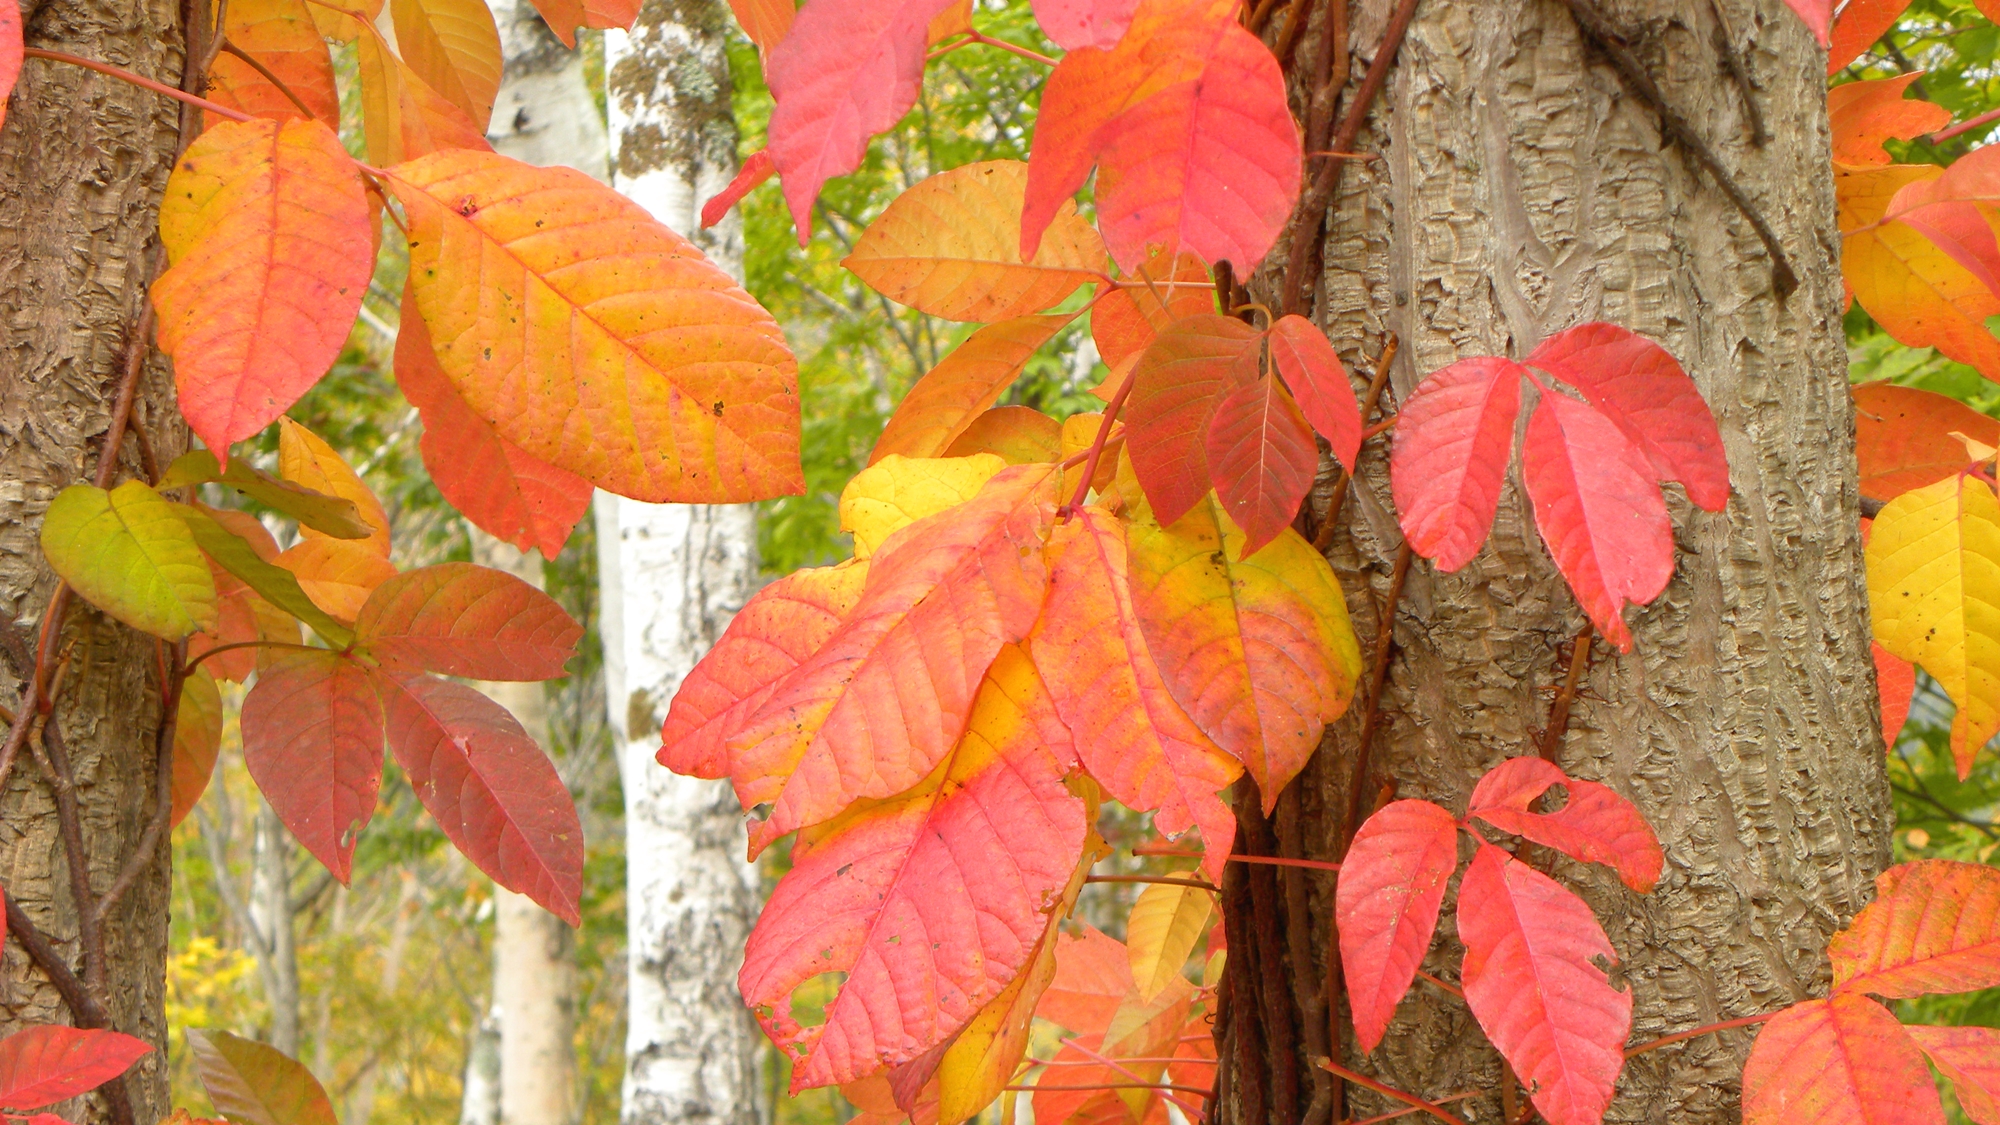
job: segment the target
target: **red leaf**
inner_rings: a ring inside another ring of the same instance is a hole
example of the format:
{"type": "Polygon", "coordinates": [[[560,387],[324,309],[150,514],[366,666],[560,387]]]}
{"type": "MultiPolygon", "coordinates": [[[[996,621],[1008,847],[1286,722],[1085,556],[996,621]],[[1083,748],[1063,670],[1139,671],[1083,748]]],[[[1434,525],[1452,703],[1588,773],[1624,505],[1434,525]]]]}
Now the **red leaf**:
{"type": "Polygon", "coordinates": [[[1053,714],[1032,665],[1017,648],[1008,648],[984,680],[964,738],[916,788],[886,802],[864,802],[801,838],[747,945],[739,981],[744,1000],[758,1011],[773,1041],[795,1061],[791,1091],[843,1082],[916,1058],[946,1040],[1000,993],[1029,958],[1048,925],[1047,908],[1059,899],[1084,849],[1086,805],[1062,784],[1063,767],[1045,746],[1053,714]],[[847,973],[817,1026],[803,1026],[792,1014],[793,991],[823,973],[847,973]]]}
{"type": "Polygon", "coordinates": [[[1279,318],[1269,334],[1271,356],[1312,428],[1327,440],[1337,461],[1350,472],[1355,469],[1364,425],[1354,392],[1343,365],[1324,333],[1308,319],[1295,314],[1279,318]]]}
{"type": "Polygon", "coordinates": [[[1885,746],[1893,749],[1908,716],[1915,689],[1915,665],[1894,656],[1878,642],[1870,642],[1877,674],[1882,728],[1885,746]]]}
{"type": "Polygon", "coordinates": [[[1068,51],[1083,47],[1111,48],[1118,42],[1131,22],[1138,0],[1034,0],[1032,7],[1036,20],[1049,40],[1068,51]]]}
{"type": "Polygon", "coordinates": [[[813,0],[800,9],[791,32],[767,55],[765,73],[775,104],[769,123],[768,153],[781,180],[802,247],[810,232],[812,207],[825,180],[850,173],[862,163],[870,138],[893,127],[916,102],[927,51],[927,24],[950,5],[951,0],[813,0]]]}
{"type": "Polygon", "coordinates": [[[1829,944],[1835,992],[1875,994],[1898,999],[1937,993],[1959,993],[2000,985],[2000,871],[1978,864],[1941,860],[1922,860],[1893,867],[1877,878],[1878,898],[1829,944]]]}
{"type": "Polygon", "coordinates": [[[1657,839],[1636,807],[1609,787],[1595,782],[1572,779],[1552,763],[1536,757],[1517,757],[1503,762],[1484,775],[1473,791],[1467,816],[1475,816],[1502,830],[1556,849],[1579,861],[1601,863],[1614,868],[1626,885],[1641,893],[1649,893],[1657,882],[1665,859],[1657,839]],[[1568,791],[1567,803],[1554,813],[1530,812],[1530,805],[1553,785],[1564,785],[1568,791]]]}
{"type": "Polygon", "coordinates": [[[1743,1125],[1944,1125],[1941,1102],[1919,1050],[1893,1015],[1873,1001],[1853,994],[1798,1002],[1761,1028],[1742,1075],[1743,1125]]]}
{"type": "Polygon", "coordinates": [[[1139,360],[1130,377],[1136,382],[1124,416],[1133,468],[1161,526],[1171,526],[1210,490],[1210,473],[1204,438],[1216,403],[1230,385],[1256,380],[1260,333],[1236,318],[1205,314],[1180,320],[1158,335],[1139,360]]]}
{"type": "Polygon", "coordinates": [[[1043,603],[1047,575],[1039,548],[1053,515],[1052,466],[1019,466],[1000,471],[973,500],[912,524],[891,536],[874,555],[866,587],[857,605],[823,646],[775,685],[769,697],[728,745],[735,790],[746,808],[771,801],[771,814],[750,831],[753,854],[783,834],[829,819],[858,798],[893,796],[922,780],[959,740],[982,676],[1004,644],[1024,640],[1043,603]]]}
{"type": "Polygon", "coordinates": [[[0,1105],[14,1110],[33,1110],[77,1096],[115,1079],[154,1048],[140,1039],[113,1031],[80,1029],[54,1025],[40,1025],[27,1027],[0,1041],[0,1105]]]}
{"type": "Polygon", "coordinates": [[[463,515],[481,529],[523,551],[536,546],[550,560],[560,552],[575,524],[589,508],[592,488],[587,480],[538,458],[501,437],[486,419],[473,411],[439,367],[421,314],[406,288],[394,359],[396,381],[424,421],[420,447],[424,463],[439,491],[463,515]]]}
{"type": "Polygon", "coordinates": [[[1298,194],[1302,161],[1300,135],[1289,111],[1282,72],[1268,49],[1237,22],[1235,0],[1140,0],[1128,31],[1111,50],[1083,46],[1063,57],[1044,89],[1032,149],[1022,232],[1023,257],[1031,259],[1043,232],[1095,166],[1099,226],[1112,255],[1124,269],[1133,269],[1156,247],[1193,253],[1209,262],[1229,260],[1244,277],[1262,260],[1289,218],[1298,194]]]}
{"type": "Polygon", "coordinates": [[[1244,555],[1256,552],[1290,525],[1315,478],[1319,454],[1310,426],[1284,386],[1274,377],[1264,376],[1233,386],[1216,401],[1205,432],[1204,450],[1219,501],[1245,533],[1244,555]]]}
{"type": "Polygon", "coordinates": [[[1494,846],[1482,844],[1461,882],[1456,921],[1466,950],[1461,974],[1467,1003],[1483,1030],[1530,1090],[1533,1104],[1552,1125],[1596,1125],[1611,1101],[1631,1023],[1632,994],[1612,987],[1596,959],[1615,964],[1618,956],[1587,906],[1571,892],[1494,846]]]}
{"type": "Polygon", "coordinates": [[[1718,427],[1699,390],[1670,353],[1653,341],[1615,325],[1588,322],[1545,340],[1524,362],[1547,371],[1581,391],[1588,402],[1644,453],[1660,480],[1681,482],[1693,504],[1712,512],[1726,508],[1729,494],[1728,468],[1718,427]]]}
{"type": "Polygon", "coordinates": [[[1114,372],[1096,392],[1107,400],[1117,389],[1119,367],[1139,357],[1159,333],[1177,321],[1217,310],[1207,264],[1190,254],[1171,255],[1159,251],[1122,280],[1138,283],[1109,288],[1090,309],[1092,335],[1103,362],[1114,372]]]}
{"type": "Polygon", "coordinates": [[[1952,1085],[1961,1109],[1978,1125],[2000,1125],[2000,1030],[1983,1027],[1945,1027],[1906,1025],[1903,1029],[1952,1085]]]}
{"type": "Polygon", "coordinates": [[[1392,493],[1404,534],[1413,550],[1447,572],[1462,568],[1477,555],[1491,529],[1511,451],[1520,394],[1520,365],[1500,357],[1479,357],[1456,362],[1426,377],[1400,409],[1391,458],[1392,493]]]}
{"type": "MultiPolygon", "coordinates": [[[[1908,87],[1923,75],[1919,70],[1893,77],[1849,82],[1831,88],[1827,95],[1829,123],[1834,138],[1833,157],[1835,164],[1862,167],[1890,165],[1893,158],[1882,146],[1886,138],[1910,139],[1935,130],[1951,122],[1950,112],[1932,102],[1905,98],[1908,87]]],[[[1865,0],[1857,0],[1850,8],[1862,6],[1865,0]]]]}
{"type": "Polygon", "coordinates": [[[24,62],[24,46],[22,22],[17,0],[0,0],[0,125],[4,125],[8,100],[13,90],[24,62]]]}
{"type": "Polygon", "coordinates": [[[1909,4],[1909,0],[1849,0],[1833,27],[1826,73],[1830,76],[1838,73],[1871,47],[1892,27],[1909,4]]]}
{"type": "Polygon", "coordinates": [[[1862,495],[1886,502],[1905,492],[1954,476],[1972,462],[1964,442],[1951,434],[1955,431],[1986,445],[2000,446],[2000,422],[1942,394],[1876,381],[1853,388],[1856,446],[1862,495]]]}
{"type": "Polygon", "coordinates": [[[764,587],[737,612],[718,641],[682,681],[664,721],[658,762],[674,772],[711,779],[730,775],[726,743],[767,700],[776,682],[823,646],[860,597],[868,571],[867,561],[850,561],[831,567],[799,570],[764,587]]]}
{"type": "Polygon", "coordinates": [[[1623,652],[1631,650],[1632,636],[1621,614],[1626,602],[1645,605],[1661,592],[1674,571],[1673,538],[1666,506],[1642,453],[1603,415],[1566,395],[1546,391],[1529,420],[1523,450],[1523,482],[1534,505],[1537,526],[1550,553],[1576,597],[1598,630],[1623,652]]]}
{"type": "Polygon", "coordinates": [[[472,688],[424,675],[395,680],[381,675],[376,679],[385,697],[389,742],[424,807],[459,850],[502,886],[525,895],[575,926],[580,924],[579,902],[584,843],[574,804],[547,757],[507,710],[472,688]]]}
{"type": "Polygon", "coordinates": [[[1339,872],[1335,906],[1342,967],[1349,991],[1357,1038],[1364,1053],[1371,1052],[1380,1042],[1400,999],[1407,992],[1431,943],[1447,883],[1457,864],[1457,822],[1447,811],[1427,801],[1405,799],[1393,802],[1369,817],[1356,834],[1339,872]]]}
{"type": "Polygon", "coordinates": [[[701,210],[701,228],[706,229],[718,224],[725,215],[751,191],[770,178],[777,171],[768,149],[760,149],[744,160],[736,177],[721,191],[706,202],[701,210]]]}
{"type": "Polygon", "coordinates": [[[377,656],[445,675],[495,681],[541,681],[564,677],[564,663],[573,655],[584,630],[552,598],[512,574],[467,563],[447,563],[401,573],[376,588],[362,608],[355,625],[357,642],[377,656]]]}
{"type": "Polygon", "coordinates": [[[344,883],[349,879],[355,840],[374,812],[381,777],[384,722],[382,706],[368,672],[358,664],[328,651],[290,652],[263,669],[242,705],[241,722],[246,764],[264,796],[296,839],[344,883]]]}

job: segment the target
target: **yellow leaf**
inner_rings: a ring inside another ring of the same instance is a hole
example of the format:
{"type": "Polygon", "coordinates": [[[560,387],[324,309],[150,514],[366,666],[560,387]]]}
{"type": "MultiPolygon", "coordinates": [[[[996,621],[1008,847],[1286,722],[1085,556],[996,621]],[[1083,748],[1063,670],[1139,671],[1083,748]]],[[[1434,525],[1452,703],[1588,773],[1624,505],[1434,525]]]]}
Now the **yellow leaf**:
{"type": "Polygon", "coordinates": [[[1010,464],[1050,463],[1058,459],[1060,424],[1050,416],[1027,406],[1002,406],[987,410],[975,418],[944,452],[947,457],[959,457],[985,453],[999,456],[1010,464]]]}
{"type": "Polygon", "coordinates": [[[61,491],[45,511],[39,541],[52,569],[84,599],[123,623],[172,642],[217,624],[219,609],[212,575],[189,530],[170,504],[143,482],[133,480],[108,491],[81,483],[61,491]]]}
{"type": "MultiPolygon", "coordinates": [[[[373,529],[368,538],[351,541],[365,546],[379,556],[386,558],[390,552],[389,520],[377,497],[340,455],[316,434],[288,417],[280,417],[280,475],[285,479],[319,493],[338,497],[352,503],[362,519],[373,529]]],[[[302,524],[300,530],[305,538],[337,538],[302,524]]]]}
{"type": "Polygon", "coordinates": [[[371,23],[357,42],[357,59],[363,117],[363,130],[370,161],[377,165],[399,164],[441,150],[490,150],[481,128],[465,110],[435,89],[392,52],[371,23]]]}
{"type": "Polygon", "coordinates": [[[323,611],[343,623],[352,624],[372,590],[398,573],[393,565],[361,543],[324,537],[305,539],[283,552],[273,562],[292,573],[308,598],[323,611]]]}
{"type": "Polygon", "coordinates": [[[1923,667],[1958,705],[1950,739],[1961,777],[1968,775],[1974,755],[2000,728],[2000,506],[1990,485],[1966,474],[1907,492],[1891,501],[1875,519],[1866,552],[1874,637],[1890,653],[1923,667]]]}
{"type": "Polygon", "coordinates": [[[854,535],[856,559],[866,559],[894,532],[918,520],[969,500],[1008,462],[990,453],[954,458],[912,458],[893,454],[866,468],[848,483],[839,502],[840,528],[854,535]]]}
{"type": "Polygon", "coordinates": [[[1982,281],[1917,231],[1903,223],[1894,221],[1848,233],[1842,239],[1843,272],[1857,300],[1896,341],[1912,347],[1934,347],[1950,358],[1972,366],[1988,377],[2000,381],[2000,342],[1986,326],[1987,318],[2000,313],[2000,299],[1982,281]]]}
{"type": "Polygon", "coordinates": [[[1076,214],[1074,202],[1064,203],[1031,262],[1020,257],[1020,222],[1029,166],[1019,161],[991,161],[968,165],[928,178],[897,197],[857,242],[843,264],[869,285],[895,301],[947,319],[994,322],[1051,308],[1084,284],[1097,279],[1106,255],[1096,231],[1076,214]]]}
{"type": "Polygon", "coordinates": [[[1176,981],[1182,979],[1182,968],[1207,927],[1213,904],[1210,893],[1198,888],[1167,884],[1146,885],[1134,905],[1127,923],[1127,952],[1140,999],[1150,1001],[1176,981]]]}
{"type": "Polygon", "coordinates": [[[437,93],[465,112],[474,127],[483,131],[488,123],[501,78],[502,46],[493,15],[484,0],[391,0],[390,5],[399,50],[408,67],[437,93]]]}

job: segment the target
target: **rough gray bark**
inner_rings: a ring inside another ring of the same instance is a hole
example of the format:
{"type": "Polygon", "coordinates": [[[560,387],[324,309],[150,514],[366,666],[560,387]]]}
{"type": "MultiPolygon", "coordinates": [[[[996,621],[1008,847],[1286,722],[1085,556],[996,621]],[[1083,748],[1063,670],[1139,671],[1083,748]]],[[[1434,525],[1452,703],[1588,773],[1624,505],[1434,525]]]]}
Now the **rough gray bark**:
{"type": "MultiPolygon", "coordinates": [[[[1652,606],[1631,613],[1637,648],[1623,657],[1600,643],[1555,758],[1572,775],[1604,781],[1636,801],[1662,838],[1668,863],[1657,892],[1638,897],[1602,871],[1559,860],[1549,869],[1588,898],[1618,950],[1635,1000],[1634,1040],[1777,1008],[1826,988],[1825,942],[1865,902],[1888,855],[1890,815],[1870,660],[1821,56],[1796,18],[1777,4],[1721,3],[1758,88],[1738,90],[1719,61],[1709,0],[1619,1],[1605,6],[1676,111],[1694,126],[1774,230],[1801,284],[1786,298],[1774,289],[1772,263],[1744,216],[1682,150],[1662,143],[1659,116],[1622,84],[1558,0],[1424,1],[1362,144],[1385,159],[1348,168],[1316,304],[1334,342],[1365,373],[1388,331],[1402,338],[1390,388],[1405,397],[1423,375],[1464,356],[1524,355],[1546,336],[1584,320],[1611,320],[1664,343],[1697,381],[1718,417],[1732,468],[1733,500],[1719,515],[1698,511],[1669,489],[1680,555],[1674,581],[1652,606]],[[1757,98],[1773,138],[1752,145],[1744,95],[1757,98]]],[[[1515,476],[1486,551],[1454,576],[1416,562],[1394,621],[1394,650],[1363,810],[1383,785],[1460,810],[1475,779],[1505,757],[1532,753],[1582,616],[1537,540],[1515,476]]],[[[1429,1098],[1500,1087],[1500,1064],[1459,1001],[1419,982],[1380,1050],[1361,1060],[1342,1014],[1347,1062],[1429,1098]]],[[[1625,1069],[1610,1121],[1732,1122],[1751,1031],[1703,1036],[1641,1057],[1625,1069]]],[[[1385,441],[1368,454],[1333,555],[1369,655],[1400,539],[1388,494],[1385,441]]],[[[1340,722],[1300,784],[1306,852],[1337,855],[1361,715],[1340,722]]],[[[1362,0],[1355,13],[1356,76],[1379,40],[1391,3],[1362,0]]],[[[1425,969],[1453,980],[1459,960],[1450,902],[1425,969]]],[[[1313,889],[1314,948],[1324,951],[1330,884],[1313,889]]],[[[1350,1112],[1358,1117],[1399,1107],[1349,1085],[1350,1112]]],[[[1498,1120],[1498,1094],[1454,1106],[1471,1122],[1498,1120]]]]}
{"type": "MultiPolygon", "coordinates": [[[[77,68],[30,59],[12,98],[0,140],[0,389],[0,615],[33,631],[55,584],[36,543],[43,512],[60,489],[92,476],[124,350],[144,301],[159,197],[170,168],[181,116],[168,99],[77,68]]],[[[160,707],[154,643],[83,606],[72,605],[63,639],[70,658],[54,719],[74,765],[91,885],[100,895],[130,855],[152,809],[160,707]]],[[[163,1004],[170,852],[163,845],[103,924],[106,964],[101,999],[114,1026],[163,1048],[140,1062],[126,1081],[137,1122],[155,1122],[167,1109],[163,1004]]],[[[78,921],[47,773],[24,751],[0,794],[0,883],[72,966],[79,965],[78,921]]],[[[182,7],[173,0],[48,0],[23,5],[27,43],[114,62],[171,85],[179,82],[182,65],[182,7]]],[[[73,1015],[14,939],[7,950],[0,1033],[28,1024],[73,1022],[73,1015]]],[[[154,357],[141,383],[134,420],[163,462],[186,445],[165,363],[154,357]]],[[[0,698],[14,711],[28,670],[18,653],[0,647],[0,698]]],[[[73,1120],[107,1120],[100,1096],[53,1107],[73,1120]]],[[[120,479],[140,474],[138,448],[125,441],[120,479]]]]}

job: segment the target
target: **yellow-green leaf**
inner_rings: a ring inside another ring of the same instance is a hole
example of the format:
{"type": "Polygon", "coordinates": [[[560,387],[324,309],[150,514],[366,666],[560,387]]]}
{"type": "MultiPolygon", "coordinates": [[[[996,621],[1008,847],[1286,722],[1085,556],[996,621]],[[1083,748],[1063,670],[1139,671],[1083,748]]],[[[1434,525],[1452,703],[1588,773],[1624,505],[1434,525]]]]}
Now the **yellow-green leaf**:
{"type": "Polygon", "coordinates": [[[858,473],[844,489],[838,507],[841,528],[854,536],[856,559],[867,559],[892,533],[918,520],[969,500],[1008,463],[994,454],[952,458],[912,458],[893,454],[858,473]]]}
{"type": "Polygon", "coordinates": [[[219,614],[213,578],[188,528],[169,503],[143,482],[134,480],[107,491],[82,483],[63,490],[47,510],[41,533],[42,548],[53,569],[81,596],[123,623],[164,639],[176,641],[199,629],[214,628],[219,614]]]}
{"type": "Polygon", "coordinates": [[[1127,923],[1127,950],[1135,984],[1141,999],[1150,1001],[1183,976],[1182,969],[1207,926],[1213,905],[1210,893],[1200,888],[1169,884],[1152,884],[1145,887],[1134,904],[1127,923]]]}

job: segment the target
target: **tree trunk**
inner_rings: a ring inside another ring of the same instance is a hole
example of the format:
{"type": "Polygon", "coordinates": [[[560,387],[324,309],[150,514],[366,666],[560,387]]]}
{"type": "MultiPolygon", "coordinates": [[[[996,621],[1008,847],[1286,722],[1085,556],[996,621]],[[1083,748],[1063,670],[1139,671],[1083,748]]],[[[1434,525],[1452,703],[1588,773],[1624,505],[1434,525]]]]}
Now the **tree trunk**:
{"type": "Polygon", "coordinates": [[[248,923],[257,935],[260,976],[263,980],[270,1017],[266,1042],[289,1057],[298,1058],[300,1045],[300,993],[295,938],[294,912],[290,886],[291,838],[274,809],[259,798],[254,832],[251,889],[248,905],[248,923]]]}
{"type": "MultiPolygon", "coordinates": [[[[58,491],[93,475],[150,277],[158,201],[171,166],[183,118],[167,98],[76,68],[32,59],[26,63],[0,135],[0,316],[7,358],[0,365],[0,616],[21,628],[0,627],[0,698],[17,714],[32,662],[30,650],[56,582],[36,542],[43,513],[58,491]]],[[[52,737],[31,739],[0,784],[0,873],[7,896],[53,944],[56,956],[91,981],[109,1025],[161,1048],[135,1066],[115,1092],[54,1107],[73,1120],[156,1122],[168,1109],[164,1000],[170,849],[156,845],[100,927],[104,961],[85,967],[77,906],[46,760],[51,742],[74,774],[79,840],[91,898],[107,890],[132,858],[153,812],[161,707],[156,643],[72,600],[60,642],[68,661],[56,699],[52,737]]],[[[171,85],[181,80],[183,7],[174,0],[46,0],[22,5],[27,44],[108,60],[171,85]]],[[[8,952],[0,1033],[30,1024],[90,1022],[71,1007],[22,947],[17,925],[8,952]]],[[[162,464],[186,443],[165,361],[145,351],[132,422],[162,464]]],[[[118,480],[141,475],[140,443],[123,441],[118,480]]]]}
{"type": "MultiPolygon", "coordinates": [[[[754,510],[747,506],[650,505],[599,493],[596,503],[607,695],[626,802],[628,1029],[622,1120],[629,1125],[728,1123],[751,1125],[760,1119],[759,1036],[735,986],[744,943],[757,910],[757,886],[739,806],[726,783],[679,777],[656,764],[660,722],[678,684],[758,585],[754,510]]],[[[649,0],[631,31],[606,33],[606,62],[614,186],[701,247],[718,265],[741,277],[741,227],[733,217],[711,232],[698,230],[698,207],[736,174],[736,136],[726,51],[729,11],[719,0],[679,3],[649,0]]]]}
{"type": "MultiPolygon", "coordinates": [[[[1564,861],[1542,864],[1586,896],[1618,950],[1635,1001],[1633,1041],[1779,1007],[1827,988],[1826,941],[1871,895],[1871,878],[1888,860],[1890,813],[1873,687],[1821,55],[1798,20],[1774,3],[1618,0],[1605,11],[1674,111],[1690,124],[1772,230],[1799,283],[1784,295],[1764,244],[1689,146],[1663,142],[1660,116],[1583,36],[1569,6],[1555,0],[1422,3],[1361,143],[1383,159],[1349,166],[1326,246],[1317,315],[1362,379],[1391,331],[1402,341],[1389,386],[1399,400],[1427,373],[1465,356],[1527,354],[1543,337],[1582,321],[1608,319],[1661,342],[1683,362],[1717,415],[1731,463],[1733,494],[1726,513],[1701,513],[1670,489],[1679,555],[1674,581],[1652,606],[1631,612],[1637,647],[1625,656],[1599,642],[1551,756],[1572,775],[1606,782],[1638,803],[1665,844],[1666,872],[1652,896],[1628,893],[1607,872],[1564,861]],[[1745,54],[1755,89],[1735,86],[1717,51],[1720,38],[1745,54]],[[1756,145],[1745,99],[1753,98],[1772,136],[1756,145]]],[[[1465,570],[1445,576],[1418,559],[1395,611],[1388,677],[1360,808],[1371,809],[1386,787],[1460,811],[1477,776],[1508,756],[1533,754],[1584,619],[1532,530],[1528,503],[1512,478],[1487,550],[1465,570]]],[[[1420,981],[1379,1050],[1360,1058],[1344,1010],[1335,1016],[1347,1063],[1428,1098],[1489,1091],[1453,1108],[1471,1122],[1498,1120],[1502,1068],[1460,1001],[1420,981]]],[[[1741,1067],[1754,1030],[1709,1035],[1639,1057],[1626,1067],[1609,1121],[1734,1122],[1741,1067]]],[[[1252,1121],[1245,1085],[1260,1086],[1272,1122],[1288,1096],[1303,1114],[1316,1093],[1303,1017],[1325,1018],[1316,982],[1274,1006],[1254,975],[1232,975],[1232,1000],[1256,1015],[1231,1024],[1225,1057],[1242,1048],[1224,1121],[1252,1121]]],[[[1369,450],[1332,553],[1371,662],[1400,543],[1381,440],[1369,450]]],[[[1323,859],[1341,853],[1364,700],[1337,725],[1280,810],[1275,837],[1253,812],[1238,847],[1288,841],[1323,859]]],[[[1309,927],[1287,942],[1285,874],[1239,874],[1236,913],[1271,917],[1269,942],[1232,942],[1233,970],[1277,962],[1290,980],[1324,981],[1331,881],[1309,888],[1309,927]]],[[[1380,41],[1391,3],[1361,0],[1354,14],[1357,80],[1380,41]]],[[[1454,980],[1460,958],[1448,902],[1425,970],[1454,980]]],[[[1355,1118],[1401,1107],[1349,1084],[1346,1105],[1355,1118]]]]}

